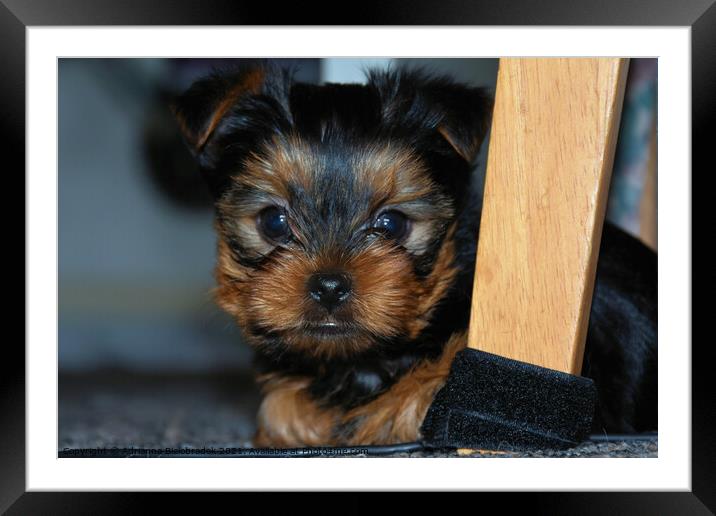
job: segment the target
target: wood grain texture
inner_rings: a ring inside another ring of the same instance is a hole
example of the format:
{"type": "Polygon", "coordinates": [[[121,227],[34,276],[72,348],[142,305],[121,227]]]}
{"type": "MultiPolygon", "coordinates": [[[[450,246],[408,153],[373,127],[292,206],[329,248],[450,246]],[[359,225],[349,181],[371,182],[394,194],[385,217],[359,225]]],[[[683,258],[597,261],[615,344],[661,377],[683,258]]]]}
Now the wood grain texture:
{"type": "Polygon", "coordinates": [[[468,346],[518,360],[574,374],[580,373],[599,245],[622,103],[628,60],[617,58],[513,58],[500,60],[486,178],[468,346]]]}

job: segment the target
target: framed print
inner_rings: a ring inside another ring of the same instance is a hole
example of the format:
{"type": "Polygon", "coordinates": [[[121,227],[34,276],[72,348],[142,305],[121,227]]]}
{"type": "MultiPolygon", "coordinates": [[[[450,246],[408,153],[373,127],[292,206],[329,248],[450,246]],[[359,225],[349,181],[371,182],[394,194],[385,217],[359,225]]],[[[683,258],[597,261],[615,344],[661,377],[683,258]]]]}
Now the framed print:
{"type": "MultiPolygon", "coordinates": [[[[547,11],[523,4],[375,7],[342,22],[219,2],[154,3],[150,6],[7,1],[0,6],[6,79],[1,88],[7,159],[25,172],[25,349],[8,345],[3,395],[2,508],[18,514],[48,511],[72,491],[392,490],[551,491],[529,495],[531,507],[568,513],[619,506],[632,513],[713,511],[713,408],[707,383],[708,351],[691,342],[692,312],[706,309],[691,301],[692,225],[691,167],[703,166],[706,144],[703,130],[714,107],[713,39],[716,9],[707,1],[657,7],[635,1],[609,9],[563,2],[547,11]],[[630,244],[611,259],[624,291],[605,280],[611,238],[630,244]],[[473,192],[477,197],[475,226],[463,226],[473,192]],[[504,397],[523,403],[504,413],[494,401],[504,397]],[[556,491],[599,491],[577,497],[556,491]]],[[[95,494],[98,506],[129,494],[95,494]]]]}

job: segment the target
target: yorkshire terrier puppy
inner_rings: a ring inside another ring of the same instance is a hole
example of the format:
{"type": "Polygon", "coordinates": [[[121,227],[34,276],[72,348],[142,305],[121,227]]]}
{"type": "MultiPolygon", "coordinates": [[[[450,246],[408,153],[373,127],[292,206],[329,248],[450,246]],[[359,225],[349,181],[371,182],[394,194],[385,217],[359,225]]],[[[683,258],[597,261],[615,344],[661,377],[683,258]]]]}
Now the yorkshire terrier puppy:
{"type": "MultiPolygon", "coordinates": [[[[474,192],[474,162],[489,125],[492,102],[487,92],[419,71],[372,71],[365,85],[337,84],[314,85],[294,82],[287,71],[258,67],[213,74],[196,82],[174,102],[174,113],[214,197],[218,240],[217,301],[236,320],[255,349],[264,397],[258,415],[256,446],[379,444],[415,441],[427,409],[448,375],[453,355],[466,345],[480,204],[474,192]]],[[[583,373],[594,378],[602,395],[597,428],[620,432],[656,428],[655,255],[632,238],[608,226],[605,235],[583,373]]]]}

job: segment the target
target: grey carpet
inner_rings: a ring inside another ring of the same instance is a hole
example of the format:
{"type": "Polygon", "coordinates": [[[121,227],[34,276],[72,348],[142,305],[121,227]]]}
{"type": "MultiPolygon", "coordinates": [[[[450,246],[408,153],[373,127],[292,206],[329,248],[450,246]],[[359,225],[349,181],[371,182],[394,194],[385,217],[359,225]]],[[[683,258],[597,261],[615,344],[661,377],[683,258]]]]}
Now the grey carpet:
{"type": "MultiPolygon", "coordinates": [[[[141,449],[192,448],[196,449],[213,447],[244,448],[251,446],[250,440],[255,428],[254,417],[259,403],[259,393],[251,377],[245,373],[219,374],[210,377],[196,376],[171,376],[155,377],[126,374],[61,375],[59,386],[59,451],[86,449],[136,448],[141,449]]],[[[494,454],[475,452],[472,457],[657,457],[658,441],[656,436],[637,440],[611,440],[607,442],[586,442],[569,450],[540,450],[531,452],[494,454]]],[[[420,450],[409,453],[393,453],[394,457],[458,457],[456,450],[420,450]]]]}

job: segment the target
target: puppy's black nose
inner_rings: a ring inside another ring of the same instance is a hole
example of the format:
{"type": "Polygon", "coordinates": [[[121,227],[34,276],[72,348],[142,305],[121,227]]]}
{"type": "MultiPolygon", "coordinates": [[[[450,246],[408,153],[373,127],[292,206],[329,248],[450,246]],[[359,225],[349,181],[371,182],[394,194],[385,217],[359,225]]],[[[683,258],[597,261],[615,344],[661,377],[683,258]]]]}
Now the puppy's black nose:
{"type": "Polygon", "coordinates": [[[351,282],[350,278],[347,274],[335,273],[318,273],[312,275],[309,279],[307,287],[310,296],[330,312],[334,310],[350,296],[351,290],[351,282]]]}

